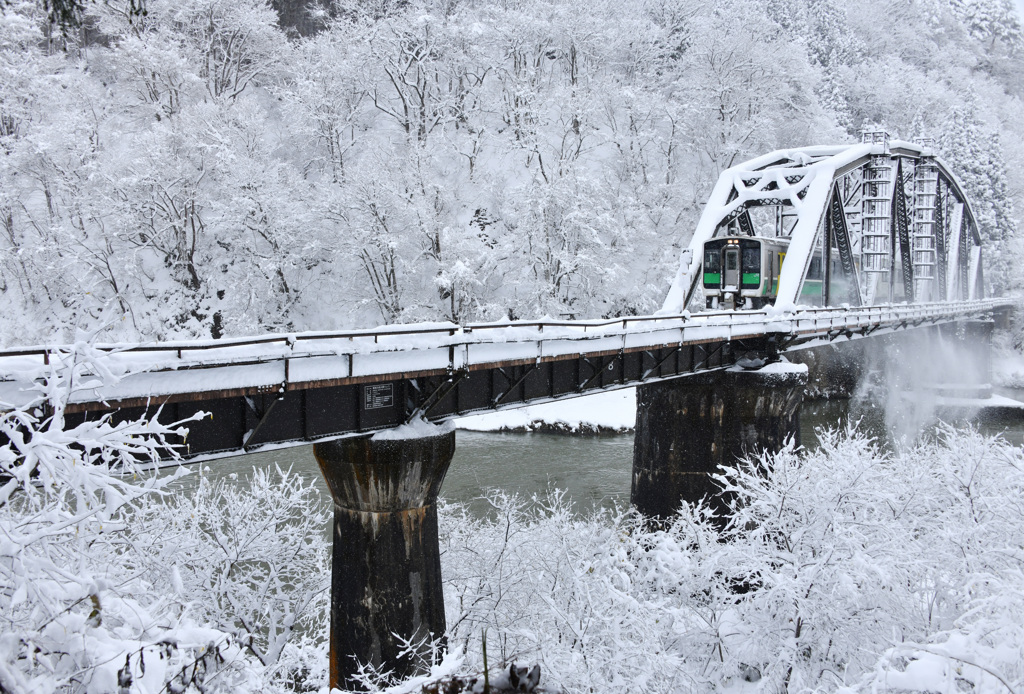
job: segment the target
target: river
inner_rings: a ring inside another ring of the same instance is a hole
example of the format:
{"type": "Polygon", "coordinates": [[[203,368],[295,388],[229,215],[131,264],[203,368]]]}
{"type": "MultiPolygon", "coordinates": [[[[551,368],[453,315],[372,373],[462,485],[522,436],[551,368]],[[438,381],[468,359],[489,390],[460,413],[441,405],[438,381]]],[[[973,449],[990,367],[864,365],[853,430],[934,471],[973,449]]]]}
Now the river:
{"type": "MultiPolygon", "coordinates": [[[[600,506],[626,505],[629,501],[633,447],[633,434],[575,435],[552,433],[505,433],[458,430],[455,454],[441,490],[444,499],[468,504],[480,513],[488,507],[480,498],[489,488],[526,496],[545,493],[549,489],[563,489],[578,512],[586,512],[600,506]]],[[[893,417],[887,425],[885,408],[870,399],[848,400],[806,400],[801,409],[801,445],[807,448],[817,447],[817,430],[823,427],[843,426],[851,419],[861,422],[860,427],[886,447],[895,445],[889,433],[893,417]]],[[[270,467],[276,464],[315,480],[325,500],[330,498],[309,444],[290,448],[247,454],[193,465],[201,474],[215,479],[233,475],[243,480],[255,467],[270,467]]],[[[982,431],[1003,436],[1016,445],[1024,444],[1024,421],[1002,420],[977,424],[982,431]]],[[[197,484],[199,475],[190,475],[178,483],[183,491],[197,484]]],[[[1024,401],[1024,391],[1001,389],[1000,394],[1024,401]]],[[[911,413],[895,417],[912,418],[917,414],[911,413]]]]}

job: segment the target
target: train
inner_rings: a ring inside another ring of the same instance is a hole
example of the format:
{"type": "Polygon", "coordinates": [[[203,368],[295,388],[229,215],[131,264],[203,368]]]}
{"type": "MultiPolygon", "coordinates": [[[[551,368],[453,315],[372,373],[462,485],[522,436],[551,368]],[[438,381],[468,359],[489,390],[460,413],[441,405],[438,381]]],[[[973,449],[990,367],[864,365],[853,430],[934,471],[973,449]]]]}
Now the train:
{"type": "MultiPolygon", "coordinates": [[[[703,244],[702,284],[707,308],[729,310],[755,310],[774,304],[778,291],[779,277],[789,244],[789,239],[752,236],[731,235],[710,239],[703,244]]],[[[813,304],[815,296],[820,301],[822,290],[822,264],[820,254],[815,254],[811,260],[801,292],[801,297],[813,304]]]]}

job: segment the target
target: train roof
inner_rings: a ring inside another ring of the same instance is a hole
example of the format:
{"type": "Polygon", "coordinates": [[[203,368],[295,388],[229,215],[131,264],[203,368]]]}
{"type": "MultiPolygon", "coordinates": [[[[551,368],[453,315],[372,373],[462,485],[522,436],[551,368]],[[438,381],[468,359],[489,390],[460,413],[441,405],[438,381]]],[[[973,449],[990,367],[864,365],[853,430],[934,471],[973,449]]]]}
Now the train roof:
{"type": "Polygon", "coordinates": [[[752,236],[741,234],[729,235],[717,236],[706,240],[703,244],[728,239],[751,240],[765,241],[778,244],[788,245],[791,239],[787,237],[752,236]]]}

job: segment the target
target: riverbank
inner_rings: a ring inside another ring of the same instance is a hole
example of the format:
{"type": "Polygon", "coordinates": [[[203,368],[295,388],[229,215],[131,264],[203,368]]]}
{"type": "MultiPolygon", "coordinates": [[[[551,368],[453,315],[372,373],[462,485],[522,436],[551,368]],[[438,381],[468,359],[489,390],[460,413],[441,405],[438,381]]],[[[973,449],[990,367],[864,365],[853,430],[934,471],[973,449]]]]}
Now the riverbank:
{"type": "Polygon", "coordinates": [[[457,429],[480,432],[542,432],[584,434],[621,434],[633,431],[636,417],[636,388],[630,387],[568,399],[558,400],[547,403],[459,418],[456,422],[457,429]]]}

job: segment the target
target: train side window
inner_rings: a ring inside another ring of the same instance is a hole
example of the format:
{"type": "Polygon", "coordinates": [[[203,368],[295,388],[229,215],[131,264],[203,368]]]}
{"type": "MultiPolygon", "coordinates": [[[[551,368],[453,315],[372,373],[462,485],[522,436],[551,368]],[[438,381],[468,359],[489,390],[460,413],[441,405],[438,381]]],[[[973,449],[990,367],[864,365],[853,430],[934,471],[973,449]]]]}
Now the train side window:
{"type": "Polygon", "coordinates": [[[807,279],[819,280],[822,276],[822,262],[820,256],[813,256],[806,276],[807,279]]]}

